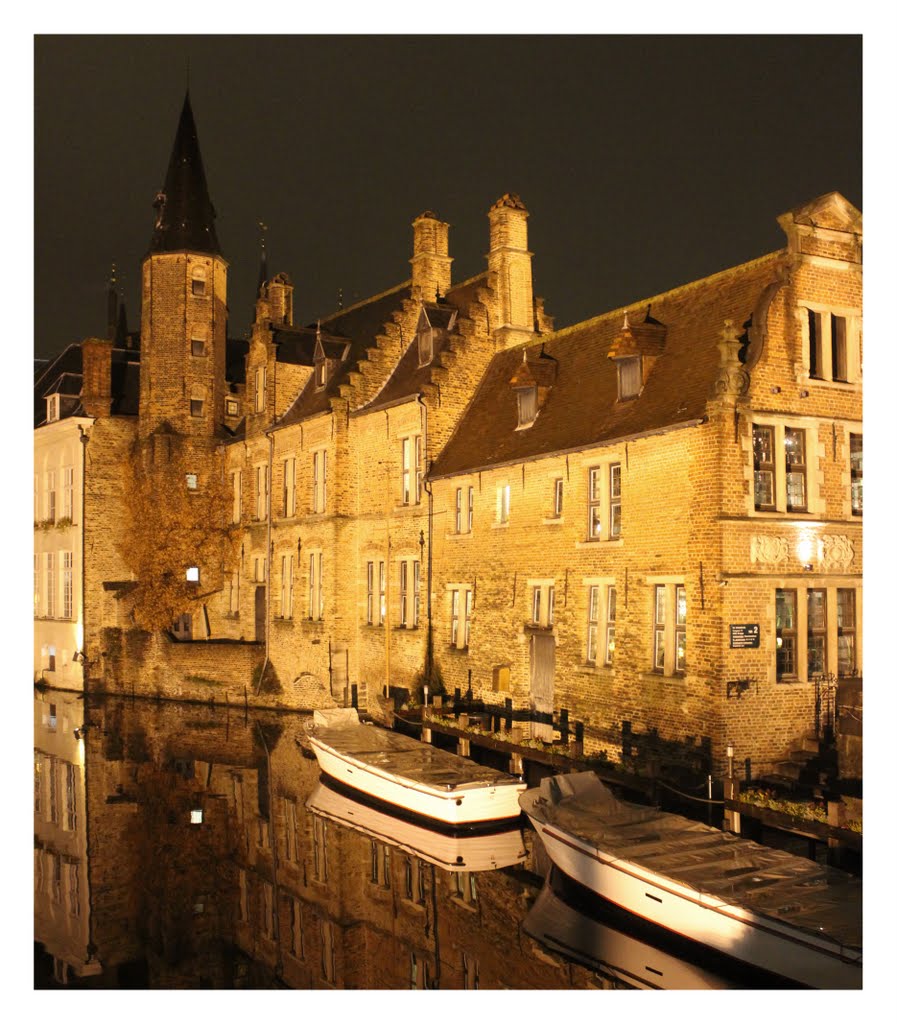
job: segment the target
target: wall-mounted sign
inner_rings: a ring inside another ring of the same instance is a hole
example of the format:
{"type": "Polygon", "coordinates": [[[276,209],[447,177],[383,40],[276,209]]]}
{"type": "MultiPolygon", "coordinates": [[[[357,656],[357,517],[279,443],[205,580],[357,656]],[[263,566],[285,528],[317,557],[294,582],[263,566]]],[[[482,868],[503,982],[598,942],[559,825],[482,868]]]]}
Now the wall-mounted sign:
{"type": "Polygon", "coordinates": [[[749,648],[759,648],[760,626],[756,623],[751,623],[747,624],[730,624],[730,648],[736,649],[749,648]]]}

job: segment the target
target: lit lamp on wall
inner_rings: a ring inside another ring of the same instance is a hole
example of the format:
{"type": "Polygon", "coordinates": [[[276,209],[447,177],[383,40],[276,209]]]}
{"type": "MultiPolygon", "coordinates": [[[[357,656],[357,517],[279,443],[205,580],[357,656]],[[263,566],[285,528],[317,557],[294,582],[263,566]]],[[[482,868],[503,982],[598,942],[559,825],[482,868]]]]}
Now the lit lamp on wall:
{"type": "Polygon", "coordinates": [[[798,542],[796,548],[796,553],[799,561],[805,571],[812,571],[814,567],[812,561],[815,545],[813,539],[809,537],[802,537],[798,542]]]}

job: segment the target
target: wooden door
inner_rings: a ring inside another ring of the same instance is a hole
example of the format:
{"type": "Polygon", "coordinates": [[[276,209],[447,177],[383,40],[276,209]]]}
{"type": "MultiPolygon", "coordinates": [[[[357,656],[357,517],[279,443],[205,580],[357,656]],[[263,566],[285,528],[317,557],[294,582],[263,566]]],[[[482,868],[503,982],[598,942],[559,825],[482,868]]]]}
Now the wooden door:
{"type": "MultiPolygon", "coordinates": [[[[534,711],[553,713],[555,661],[555,636],[549,633],[534,633],[531,638],[530,658],[531,664],[531,706],[534,711]]],[[[549,724],[532,723],[532,737],[549,742],[553,739],[553,727],[549,724]]]]}

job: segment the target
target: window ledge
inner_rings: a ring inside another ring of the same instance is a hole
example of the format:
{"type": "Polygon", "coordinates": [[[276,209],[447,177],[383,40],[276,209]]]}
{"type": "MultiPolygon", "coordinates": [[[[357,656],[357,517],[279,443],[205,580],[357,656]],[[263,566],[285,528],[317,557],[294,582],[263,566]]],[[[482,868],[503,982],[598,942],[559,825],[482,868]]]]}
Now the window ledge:
{"type": "Polygon", "coordinates": [[[459,532],[455,531],[454,532],[445,534],[444,537],[447,540],[458,540],[464,538],[470,538],[472,535],[472,531],[463,531],[459,532]]]}
{"type": "Polygon", "coordinates": [[[497,529],[506,528],[509,526],[509,521],[502,522],[493,522],[491,525],[493,529],[497,529]]]}
{"type": "Polygon", "coordinates": [[[794,521],[809,521],[816,522],[819,518],[819,513],[813,510],[799,511],[789,511],[785,509],[760,509],[752,508],[749,512],[749,517],[759,519],[770,519],[783,518],[794,521]]]}
{"type": "Polygon", "coordinates": [[[478,908],[476,902],[468,901],[457,895],[453,895],[449,897],[454,904],[467,911],[472,913],[476,913],[478,908]]]}
{"type": "Polygon", "coordinates": [[[819,386],[825,389],[830,389],[851,392],[862,392],[862,381],[851,382],[831,380],[819,378],[815,378],[807,376],[803,383],[809,386],[819,386]]]}
{"type": "Polygon", "coordinates": [[[469,654],[469,647],[459,647],[450,644],[447,649],[448,653],[451,655],[461,656],[465,656],[469,654]]]}
{"type": "Polygon", "coordinates": [[[393,506],[392,513],[398,515],[408,515],[421,510],[422,506],[422,502],[409,502],[408,504],[400,503],[393,506]]]}
{"type": "Polygon", "coordinates": [[[618,548],[623,546],[623,538],[620,537],[608,540],[603,540],[598,538],[576,541],[574,546],[578,549],[587,548],[598,546],[612,548],[618,548]]]}
{"type": "Polygon", "coordinates": [[[564,516],[555,516],[553,517],[547,517],[542,520],[543,525],[563,525],[564,521],[564,516]]]}
{"type": "Polygon", "coordinates": [[[585,662],[578,666],[578,671],[598,676],[604,675],[608,677],[612,675],[614,670],[613,665],[599,665],[585,662]]]}

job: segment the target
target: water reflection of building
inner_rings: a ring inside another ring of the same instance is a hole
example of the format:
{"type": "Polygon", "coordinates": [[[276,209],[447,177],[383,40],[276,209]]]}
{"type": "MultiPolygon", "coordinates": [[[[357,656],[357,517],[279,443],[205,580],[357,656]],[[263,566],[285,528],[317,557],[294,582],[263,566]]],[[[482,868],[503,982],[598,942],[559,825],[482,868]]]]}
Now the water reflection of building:
{"type": "Polygon", "coordinates": [[[305,806],[319,783],[318,765],[295,742],[305,734],[301,716],[236,712],[199,706],[114,699],[81,699],[48,691],[35,700],[35,940],[58,961],[60,981],[108,987],[280,987],[349,989],[603,987],[612,984],[601,972],[552,953],[523,933],[521,923],[540,888],[529,848],[514,851],[515,865],[495,870],[467,870],[485,865],[464,848],[465,865],[434,863],[433,851],[414,847],[402,823],[396,823],[397,840],[348,827],[305,806]]]}

